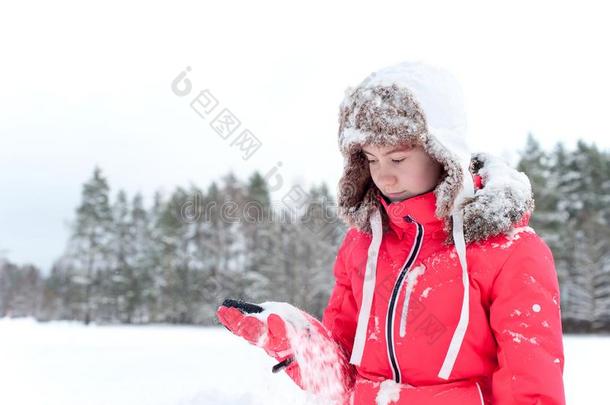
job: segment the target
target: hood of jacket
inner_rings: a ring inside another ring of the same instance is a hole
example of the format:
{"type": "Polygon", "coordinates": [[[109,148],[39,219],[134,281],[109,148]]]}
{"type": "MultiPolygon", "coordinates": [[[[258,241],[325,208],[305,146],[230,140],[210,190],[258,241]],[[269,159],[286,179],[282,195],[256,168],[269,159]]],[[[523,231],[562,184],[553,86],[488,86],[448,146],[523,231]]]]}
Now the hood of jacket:
{"type": "Polygon", "coordinates": [[[377,197],[379,191],[372,180],[362,146],[369,144],[393,146],[402,144],[419,145],[433,158],[442,164],[444,171],[441,181],[434,190],[436,197],[436,216],[444,221],[449,236],[447,242],[452,243],[453,213],[460,212],[463,216],[464,238],[467,243],[484,239],[507,231],[533,210],[534,204],[530,183],[526,175],[511,168],[499,158],[486,154],[471,154],[467,141],[466,117],[461,89],[455,78],[443,69],[418,62],[407,62],[372,73],[356,88],[348,88],[340,107],[339,124],[339,147],[344,158],[344,170],[338,186],[338,202],[339,214],[346,224],[371,234],[370,218],[377,209],[381,211],[384,229],[388,227],[388,218],[377,197]],[[485,186],[477,190],[474,186],[473,176],[479,176],[485,186]]]}

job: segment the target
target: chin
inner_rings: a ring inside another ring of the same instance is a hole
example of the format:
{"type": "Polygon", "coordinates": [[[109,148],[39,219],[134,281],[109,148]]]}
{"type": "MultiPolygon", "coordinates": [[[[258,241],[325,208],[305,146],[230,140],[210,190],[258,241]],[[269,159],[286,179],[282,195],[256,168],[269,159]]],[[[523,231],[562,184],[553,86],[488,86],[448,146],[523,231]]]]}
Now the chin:
{"type": "Polygon", "coordinates": [[[395,202],[402,201],[410,197],[411,195],[411,193],[406,192],[404,193],[399,194],[401,195],[397,195],[391,196],[393,195],[386,195],[386,196],[390,201],[395,202]]]}

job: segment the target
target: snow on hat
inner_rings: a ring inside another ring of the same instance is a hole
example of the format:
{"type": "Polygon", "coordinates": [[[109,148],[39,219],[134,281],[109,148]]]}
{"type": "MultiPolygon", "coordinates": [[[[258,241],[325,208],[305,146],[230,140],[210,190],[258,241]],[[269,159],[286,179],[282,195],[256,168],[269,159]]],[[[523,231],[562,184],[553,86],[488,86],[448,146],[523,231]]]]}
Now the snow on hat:
{"type": "Polygon", "coordinates": [[[370,233],[369,219],[372,213],[380,207],[375,195],[376,188],[370,176],[367,162],[361,150],[366,143],[391,146],[402,144],[421,145],[428,154],[444,166],[445,176],[435,190],[437,199],[436,216],[445,219],[447,231],[451,229],[450,216],[463,200],[473,195],[472,176],[465,176],[471,161],[470,152],[466,142],[466,122],[462,92],[457,80],[450,74],[440,68],[418,62],[407,62],[385,68],[371,74],[357,88],[348,88],[340,107],[339,132],[339,146],[344,158],[344,173],[339,183],[338,205],[340,214],[347,224],[370,233]]]}
{"type": "MultiPolygon", "coordinates": [[[[443,219],[451,241],[455,246],[462,270],[463,297],[458,324],[455,329],[442,366],[438,374],[439,378],[448,379],[463,341],[469,318],[469,283],[466,258],[465,242],[486,237],[510,227],[513,219],[521,217],[532,206],[530,182],[517,175],[515,183],[527,184],[516,189],[524,191],[513,195],[510,189],[501,184],[496,189],[510,196],[493,207],[507,214],[498,216],[504,219],[489,223],[486,213],[490,211],[490,196],[484,193],[476,196],[470,171],[471,155],[466,140],[466,121],[461,87],[453,76],[441,68],[418,62],[406,62],[371,73],[357,88],[348,88],[340,107],[339,146],[344,158],[344,172],[338,186],[338,202],[339,214],[348,224],[372,235],[364,279],[362,304],[359,313],[356,334],[350,363],[360,365],[375,285],[377,259],[383,231],[382,226],[385,213],[376,197],[377,189],[371,178],[366,158],[362,152],[362,145],[369,144],[392,146],[402,144],[420,145],[432,157],[444,166],[444,176],[435,189],[436,201],[436,216],[443,219]],[[464,236],[464,206],[468,203],[468,227],[472,232],[464,236]]],[[[480,155],[481,162],[489,158],[480,155]]],[[[489,191],[496,191],[494,186],[489,191]]]]}

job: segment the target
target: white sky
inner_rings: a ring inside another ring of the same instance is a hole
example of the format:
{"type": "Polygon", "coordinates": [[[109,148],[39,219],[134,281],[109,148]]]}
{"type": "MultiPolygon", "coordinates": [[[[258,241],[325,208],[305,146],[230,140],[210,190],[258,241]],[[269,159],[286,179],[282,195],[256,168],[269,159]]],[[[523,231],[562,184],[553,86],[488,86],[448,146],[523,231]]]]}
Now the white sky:
{"type": "Polygon", "coordinates": [[[513,1],[501,8],[488,2],[442,2],[426,0],[405,2],[307,2],[295,7],[284,2],[200,2],[173,1],[164,6],[148,1],[111,1],[85,6],[83,1],[15,2],[0,5],[0,255],[19,263],[31,262],[47,270],[62,251],[68,235],[67,224],[79,202],[82,183],[90,177],[95,163],[101,166],[115,194],[119,188],[143,192],[148,199],[156,189],[170,191],[176,186],[194,183],[204,187],[232,169],[243,179],[255,169],[265,173],[281,160],[280,172],[287,185],[277,193],[287,192],[292,181],[326,182],[334,192],[343,164],[336,144],[338,107],[346,87],[358,83],[373,70],[405,60],[422,60],[445,66],[459,78],[465,91],[472,148],[514,159],[530,130],[549,148],[561,140],[571,147],[579,137],[608,149],[610,143],[606,96],[610,93],[607,13],[592,2],[513,1]],[[263,146],[247,161],[188,106],[196,94],[207,87],[229,109],[261,140],[263,146]],[[187,66],[191,66],[192,95],[181,98],[171,93],[170,82],[187,66]]]}

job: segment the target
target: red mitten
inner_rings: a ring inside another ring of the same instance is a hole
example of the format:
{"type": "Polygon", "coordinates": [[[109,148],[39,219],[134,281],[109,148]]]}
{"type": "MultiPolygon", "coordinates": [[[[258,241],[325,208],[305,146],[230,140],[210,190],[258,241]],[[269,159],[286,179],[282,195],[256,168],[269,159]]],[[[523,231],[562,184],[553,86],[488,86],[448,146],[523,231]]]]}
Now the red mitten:
{"type": "Polygon", "coordinates": [[[353,385],[354,379],[354,368],[349,364],[347,355],[333,339],[327,329],[314,317],[286,303],[269,302],[257,305],[234,300],[226,300],[216,313],[221,323],[233,333],[244,338],[250,343],[262,348],[279,362],[273,369],[275,373],[284,367],[288,375],[303,389],[326,398],[344,402],[347,394],[353,385]]]}

